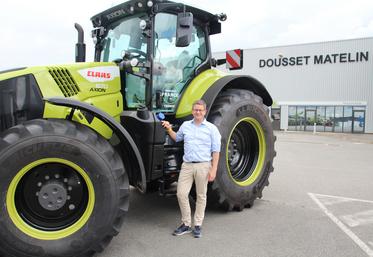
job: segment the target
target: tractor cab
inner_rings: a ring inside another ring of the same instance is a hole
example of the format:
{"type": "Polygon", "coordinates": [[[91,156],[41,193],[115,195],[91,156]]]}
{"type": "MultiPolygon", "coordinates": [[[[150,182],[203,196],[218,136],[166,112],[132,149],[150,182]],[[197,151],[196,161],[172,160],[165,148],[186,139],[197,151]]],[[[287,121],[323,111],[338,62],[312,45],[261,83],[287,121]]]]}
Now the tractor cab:
{"type": "Polygon", "coordinates": [[[157,112],[174,112],[180,95],[193,78],[203,71],[211,68],[211,58],[209,36],[220,32],[219,16],[183,4],[166,1],[132,1],[123,3],[93,17],[92,21],[95,28],[91,33],[96,43],[95,52],[95,62],[117,62],[122,68],[122,85],[124,100],[124,108],[128,110],[135,109],[144,105],[150,110],[157,112]]]}

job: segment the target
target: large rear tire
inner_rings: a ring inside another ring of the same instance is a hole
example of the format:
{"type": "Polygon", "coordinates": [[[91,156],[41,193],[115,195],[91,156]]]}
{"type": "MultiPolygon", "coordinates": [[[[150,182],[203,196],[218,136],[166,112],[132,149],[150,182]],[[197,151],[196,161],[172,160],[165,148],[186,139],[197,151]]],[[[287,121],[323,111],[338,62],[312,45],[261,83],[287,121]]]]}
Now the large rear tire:
{"type": "Polygon", "coordinates": [[[215,181],[209,185],[209,202],[216,203],[226,209],[230,210],[234,209],[241,210],[245,207],[251,207],[257,197],[261,198],[263,188],[269,184],[268,178],[273,169],[273,159],[275,156],[274,143],[275,139],[268,113],[268,108],[262,103],[262,98],[250,91],[235,89],[230,89],[220,94],[211,109],[209,116],[209,120],[217,126],[222,136],[222,141],[221,154],[218,166],[218,172],[215,181]]]}
{"type": "Polygon", "coordinates": [[[129,183],[120,157],[106,140],[87,127],[79,124],[64,120],[33,120],[9,129],[0,135],[0,256],[15,257],[73,257],[90,256],[97,252],[101,252],[108,244],[114,236],[118,234],[129,203],[129,183]]]}

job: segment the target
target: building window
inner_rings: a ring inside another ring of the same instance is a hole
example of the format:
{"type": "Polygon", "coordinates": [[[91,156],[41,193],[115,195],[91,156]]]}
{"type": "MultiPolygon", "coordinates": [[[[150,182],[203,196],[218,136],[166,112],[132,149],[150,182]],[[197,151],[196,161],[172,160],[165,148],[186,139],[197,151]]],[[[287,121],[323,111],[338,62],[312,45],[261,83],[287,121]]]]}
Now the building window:
{"type": "Polygon", "coordinates": [[[288,130],[297,131],[313,131],[315,128],[317,132],[358,133],[364,133],[365,129],[365,106],[289,106],[288,113],[288,130]]]}
{"type": "Polygon", "coordinates": [[[296,107],[294,106],[289,106],[288,113],[288,129],[294,131],[296,131],[296,107]]]}
{"type": "Polygon", "coordinates": [[[334,132],[343,132],[343,116],[344,118],[343,111],[343,106],[336,106],[335,109],[334,127],[334,132]]]}
{"type": "Polygon", "coordinates": [[[326,116],[325,121],[326,119],[325,126],[325,131],[328,132],[333,132],[334,130],[334,112],[335,114],[334,106],[327,106],[326,109],[326,116]]]}
{"type": "Polygon", "coordinates": [[[324,132],[325,130],[325,126],[326,122],[325,113],[326,108],[323,106],[318,106],[316,110],[316,131],[319,132],[324,132]]]}
{"type": "Polygon", "coordinates": [[[296,119],[296,130],[300,131],[304,131],[305,129],[305,107],[303,106],[297,106],[296,119]]]}
{"type": "Polygon", "coordinates": [[[352,106],[344,106],[344,113],[343,128],[343,132],[346,133],[352,133],[352,106]]]}

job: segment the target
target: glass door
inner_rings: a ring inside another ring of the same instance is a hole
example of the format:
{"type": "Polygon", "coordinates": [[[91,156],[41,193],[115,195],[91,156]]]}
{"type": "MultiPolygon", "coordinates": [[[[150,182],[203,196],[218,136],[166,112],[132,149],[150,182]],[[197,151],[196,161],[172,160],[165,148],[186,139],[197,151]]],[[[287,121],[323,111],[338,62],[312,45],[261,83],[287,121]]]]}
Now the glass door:
{"type": "Polygon", "coordinates": [[[365,111],[357,110],[359,111],[355,110],[353,111],[353,115],[352,132],[355,133],[364,133],[365,129],[365,111]]]}
{"type": "Polygon", "coordinates": [[[316,122],[316,110],[306,110],[306,129],[304,130],[309,131],[313,131],[314,129],[314,125],[316,122]]]}

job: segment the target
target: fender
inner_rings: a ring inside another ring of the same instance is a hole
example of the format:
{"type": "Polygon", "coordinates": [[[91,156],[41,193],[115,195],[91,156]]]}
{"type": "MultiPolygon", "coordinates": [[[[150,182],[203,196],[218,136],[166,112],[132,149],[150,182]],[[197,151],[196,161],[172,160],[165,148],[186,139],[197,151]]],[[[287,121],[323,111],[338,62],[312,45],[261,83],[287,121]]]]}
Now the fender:
{"type": "Polygon", "coordinates": [[[70,115],[70,119],[71,119],[75,110],[77,109],[85,111],[89,113],[103,122],[117,135],[121,143],[125,145],[129,144],[133,153],[137,160],[137,165],[140,170],[141,174],[141,184],[137,185],[139,190],[143,193],[147,192],[146,191],[146,178],[144,164],[138,148],[130,135],[125,128],[112,117],[105,112],[101,110],[96,107],[86,103],[68,98],[54,97],[56,98],[44,98],[44,101],[54,105],[63,106],[72,108],[70,115]]]}
{"type": "Polygon", "coordinates": [[[244,89],[249,90],[260,96],[263,100],[263,103],[268,106],[271,106],[273,102],[272,98],[268,92],[263,84],[256,79],[250,76],[244,75],[230,75],[223,77],[214,82],[204,94],[202,98],[207,104],[210,108],[217,96],[223,88],[227,88],[244,89]]]}
{"type": "Polygon", "coordinates": [[[253,77],[245,75],[230,75],[219,70],[215,69],[210,69],[203,72],[193,79],[191,83],[184,90],[177,104],[175,114],[176,118],[184,120],[192,117],[192,113],[191,111],[193,102],[199,99],[204,99],[209,108],[213,104],[217,96],[222,90],[230,88],[235,89],[243,89],[252,91],[263,99],[263,103],[270,107],[273,102],[272,98],[262,83],[253,77]]]}

